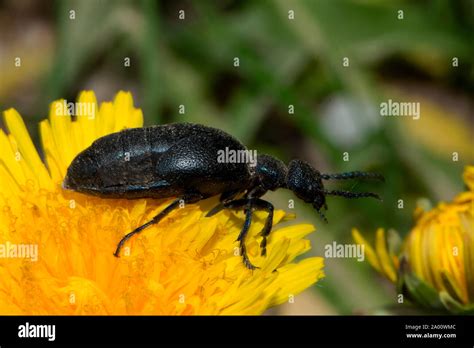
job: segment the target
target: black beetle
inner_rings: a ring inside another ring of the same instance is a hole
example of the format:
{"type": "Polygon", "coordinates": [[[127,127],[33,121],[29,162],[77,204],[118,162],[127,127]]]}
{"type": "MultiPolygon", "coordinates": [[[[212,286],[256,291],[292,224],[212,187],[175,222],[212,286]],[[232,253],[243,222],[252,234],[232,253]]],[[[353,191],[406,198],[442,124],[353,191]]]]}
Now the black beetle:
{"type": "Polygon", "coordinates": [[[325,189],[322,180],[335,179],[368,178],[384,180],[379,174],[358,171],[338,174],[322,174],[302,160],[292,160],[287,167],[283,162],[269,155],[258,155],[255,167],[247,163],[219,163],[217,154],[224,149],[239,151],[245,151],[246,147],[235,138],[221,130],[197,124],[183,123],[174,123],[165,125],[128,129],[99,138],[89,147],[76,156],[70,165],[63,183],[64,188],[105,198],[121,198],[130,199],[179,197],[150,221],[124,236],[118,245],[114,255],[118,256],[122,247],[127,240],[147,227],[158,222],[182,203],[194,203],[209,197],[220,194],[220,204],[210,211],[206,216],[212,216],[224,208],[244,210],[246,216],[242,231],[237,238],[245,266],[250,269],[256,268],[248,259],[244,241],[250,227],[253,210],[261,210],[269,212],[264,227],[261,232],[261,254],[265,256],[267,239],[272,227],[274,207],[271,203],[260,198],[269,190],[288,188],[306,203],[311,203],[325,221],[322,208],[327,209],[326,195],[338,195],[348,198],[371,197],[380,199],[378,195],[368,192],[359,193],[325,189]]]}

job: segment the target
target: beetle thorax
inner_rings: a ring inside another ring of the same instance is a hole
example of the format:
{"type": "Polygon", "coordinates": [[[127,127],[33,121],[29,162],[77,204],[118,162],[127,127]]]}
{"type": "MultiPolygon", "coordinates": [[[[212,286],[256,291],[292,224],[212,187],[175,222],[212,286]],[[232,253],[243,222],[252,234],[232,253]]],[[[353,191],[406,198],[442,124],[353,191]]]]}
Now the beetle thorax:
{"type": "Polygon", "coordinates": [[[255,175],[259,183],[259,186],[262,187],[265,191],[270,190],[275,190],[282,187],[286,187],[287,168],[283,162],[269,155],[259,155],[257,159],[257,164],[254,175],[255,175]]]}

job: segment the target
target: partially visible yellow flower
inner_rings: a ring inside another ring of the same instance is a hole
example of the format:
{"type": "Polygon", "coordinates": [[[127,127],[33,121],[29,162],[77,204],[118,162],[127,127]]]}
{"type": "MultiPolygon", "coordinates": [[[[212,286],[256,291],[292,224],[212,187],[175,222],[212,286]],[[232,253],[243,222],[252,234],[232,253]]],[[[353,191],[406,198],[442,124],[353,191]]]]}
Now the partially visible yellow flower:
{"type": "MultiPolygon", "coordinates": [[[[251,260],[262,269],[251,271],[244,267],[240,256],[236,255],[234,242],[242,226],[242,215],[226,211],[209,218],[204,217],[216,200],[185,206],[128,243],[130,252],[117,259],[113,255],[116,245],[123,235],[147,221],[166,206],[170,200],[107,200],[62,190],[61,183],[71,160],[98,137],[130,127],[141,127],[143,123],[142,111],[134,107],[131,93],[119,92],[114,101],[102,103],[99,109],[94,92],[82,92],[77,101],[93,106],[97,112],[85,112],[74,120],[62,108],[63,100],[51,104],[49,119],[39,123],[45,164],[36,151],[20,115],[13,108],[4,112],[4,120],[9,133],[0,132],[0,314],[222,314],[260,314],[268,308],[285,302],[323,277],[323,259],[318,257],[308,258],[296,263],[294,258],[310,250],[310,242],[304,237],[315,229],[310,225],[294,225],[275,229],[269,239],[267,258],[259,256],[259,237],[255,237],[263,226],[265,213],[257,213],[248,240],[248,250],[251,260]],[[38,246],[37,262],[32,255],[12,254],[12,247],[38,246]]],[[[288,218],[283,211],[275,211],[275,225],[288,218]]]]}
{"type": "Polygon", "coordinates": [[[461,193],[450,203],[439,203],[437,207],[429,211],[425,211],[419,206],[415,212],[416,223],[404,242],[400,253],[396,252],[397,236],[392,230],[387,238],[383,229],[377,229],[375,247],[373,249],[357,230],[353,229],[353,237],[359,243],[365,245],[367,257],[372,266],[391,281],[398,284],[399,289],[406,289],[411,297],[427,307],[435,307],[440,304],[451,311],[458,312],[474,309],[474,166],[467,166],[463,176],[469,191],[461,193]],[[431,298],[434,291],[439,303],[431,298]]]}

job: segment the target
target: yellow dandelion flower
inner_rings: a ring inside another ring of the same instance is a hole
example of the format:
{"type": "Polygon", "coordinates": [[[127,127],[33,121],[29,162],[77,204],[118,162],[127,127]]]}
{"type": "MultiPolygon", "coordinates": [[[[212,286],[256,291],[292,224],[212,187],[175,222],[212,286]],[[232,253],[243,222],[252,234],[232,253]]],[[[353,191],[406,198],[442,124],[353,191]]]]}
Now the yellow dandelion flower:
{"type": "MultiPolygon", "coordinates": [[[[170,200],[106,200],[62,190],[61,184],[71,160],[98,137],[130,127],[141,127],[143,123],[142,111],[134,107],[131,93],[119,92],[113,102],[103,102],[99,109],[94,92],[86,91],[80,94],[77,102],[93,107],[78,111],[78,116],[72,120],[63,100],[51,104],[49,119],[39,123],[45,164],[36,150],[20,115],[13,108],[4,112],[4,120],[8,133],[0,131],[0,314],[50,315],[61,314],[260,314],[268,308],[285,302],[323,277],[323,258],[313,257],[294,263],[295,258],[310,249],[310,241],[304,238],[315,229],[306,224],[275,228],[268,241],[268,257],[259,257],[259,233],[263,225],[265,213],[256,213],[248,241],[248,254],[261,269],[253,271],[246,269],[235,250],[235,240],[241,228],[243,215],[225,211],[210,218],[204,217],[210,207],[218,202],[210,200],[181,209],[130,242],[130,252],[119,258],[112,256],[117,243],[125,234],[148,220],[167,205],[170,200]]],[[[288,218],[283,211],[275,211],[274,223],[278,224],[288,218]]]]}
{"type": "Polygon", "coordinates": [[[368,259],[372,266],[391,281],[398,284],[399,289],[406,291],[411,298],[425,307],[436,308],[444,308],[454,312],[465,312],[474,310],[474,166],[467,166],[463,175],[468,191],[460,193],[451,203],[439,203],[437,207],[429,211],[425,211],[419,206],[415,211],[416,223],[402,245],[401,252],[397,253],[398,236],[394,231],[390,231],[387,238],[383,229],[378,229],[376,233],[375,249],[364,239],[357,229],[353,229],[353,237],[359,243],[365,245],[368,259]]]}

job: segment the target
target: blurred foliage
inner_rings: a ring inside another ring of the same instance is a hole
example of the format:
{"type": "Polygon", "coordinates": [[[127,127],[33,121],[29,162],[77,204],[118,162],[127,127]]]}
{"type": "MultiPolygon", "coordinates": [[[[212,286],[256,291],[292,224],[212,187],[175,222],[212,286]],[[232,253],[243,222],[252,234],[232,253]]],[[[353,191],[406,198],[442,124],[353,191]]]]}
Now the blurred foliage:
{"type": "MultiPolygon", "coordinates": [[[[449,199],[463,187],[458,179],[465,164],[473,162],[474,114],[474,2],[469,0],[437,0],[389,1],[375,0],[149,1],[106,0],[32,1],[2,0],[0,4],[0,108],[15,107],[23,114],[33,135],[37,135],[36,123],[47,115],[49,102],[58,98],[73,100],[81,89],[94,89],[100,99],[109,99],[120,89],[132,91],[149,124],[182,121],[196,122],[221,128],[235,135],[251,148],[276,155],[285,161],[295,157],[307,159],[322,171],[373,170],[385,174],[386,185],[340,183],[340,187],[362,191],[375,188],[384,198],[383,203],[362,200],[358,202],[329,198],[328,225],[323,224],[309,207],[296,201],[297,218],[313,222],[317,227],[313,252],[321,255],[325,244],[334,241],[349,243],[352,225],[368,232],[380,226],[407,232],[412,224],[411,216],[418,198],[425,197],[434,201],[449,199]],[[384,118],[379,115],[379,103],[390,99],[421,102],[421,118],[384,118]],[[14,57],[22,57],[22,68],[14,67],[14,57]],[[404,199],[404,209],[397,209],[398,199],[404,199]],[[179,10],[185,10],[185,20],[179,20],[179,10]],[[185,105],[185,115],[178,113],[179,105],[185,105]],[[130,67],[123,66],[125,57],[130,57],[130,67]],[[234,57],[239,57],[240,67],[234,67],[234,57]],[[350,161],[343,161],[344,151],[349,153],[350,161]],[[349,68],[342,65],[345,57],[349,58],[349,68]],[[453,57],[459,59],[459,66],[453,67],[453,57]],[[459,153],[459,161],[453,161],[453,152],[459,153]],[[294,106],[294,115],[288,112],[289,104],[294,106]],[[294,11],[295,20],[289,19],[289,11],[294,11]],[[71,19],[71,10],[75,10],[75,19],[71,19]]],[[[352,260],[328,259],[327,277],[315,291],[315,296],[323,296],[327,312],[350,313],[355,311],[365,313],[395,302],[395,297],[367,266],[352,260]]],[[[285,208],[291,195],[284,191],[270,194],[279,208],[285,208]]]]}

